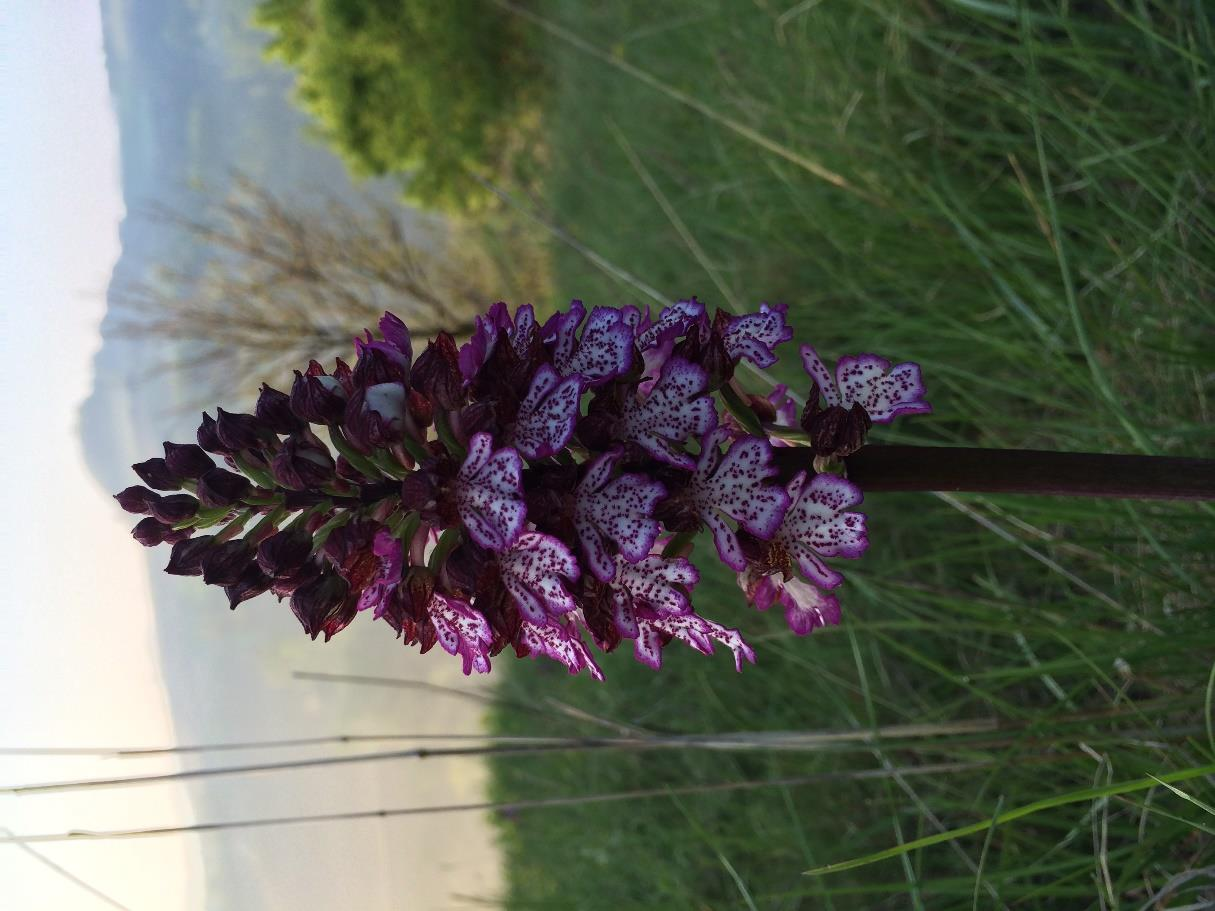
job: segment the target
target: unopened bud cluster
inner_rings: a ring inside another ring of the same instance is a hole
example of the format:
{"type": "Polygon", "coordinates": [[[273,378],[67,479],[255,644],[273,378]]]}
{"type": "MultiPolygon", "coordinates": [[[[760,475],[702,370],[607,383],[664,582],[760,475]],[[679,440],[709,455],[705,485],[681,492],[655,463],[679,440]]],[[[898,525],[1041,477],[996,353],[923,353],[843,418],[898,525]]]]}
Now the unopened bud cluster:
{"type": "Polygon", "coordinates": [[[870,425],[929,410],[917,365],[890,363],[872,354],[842,358],[832,374],[809,345],[800,350],[812,386],[801,416],[782,385],[765,396],[748,394],[733,374],[742,359],[766,369],[792,335],[781,304],[741,316],[709,315],[694,298],[651,314],[633,307],[585,309],[578,300],[540,325],[531,308],[494,304],[462,347],[442,332],[415,359],[409,329],[391,313],[356,343],[354,367],[338,360],[331,372],[312,361],[285,393],[264,385],[252,414],[204,413],[195,444],[164,443],[164,455],[133,466],[143,483],[115,495],[124,510],[144,515],[132,534],[143,545],[171,544],[167,573],[196,576],[225,590],[231,608],[266,591],[286,599],[307,635],[329,639],[364,611],[425,653],[436,645],[462,658],[465,673],[489,671],[491,658],[510,646],[518,656],[542,655],[601,679],[591,647],[610,652],[627,639],[639,661],[658,669],[664,648],[675,639],[709,655],[717,642],[732,650],[736,667],[755,655],[739,633],[695,611],[690,595],[701,574],[688,558],[695,533],[707,529],[750,603],[762,610],[779,603],[796,634],[839,621],[839,603],[831,593],[844,579],[826,560],[859,557],[868,544],[857,485],[833,472],[802,471],[782,485],[772,460],[773,446],[808,445],[807,465],[825,466],[863,446],[870,425]]]}

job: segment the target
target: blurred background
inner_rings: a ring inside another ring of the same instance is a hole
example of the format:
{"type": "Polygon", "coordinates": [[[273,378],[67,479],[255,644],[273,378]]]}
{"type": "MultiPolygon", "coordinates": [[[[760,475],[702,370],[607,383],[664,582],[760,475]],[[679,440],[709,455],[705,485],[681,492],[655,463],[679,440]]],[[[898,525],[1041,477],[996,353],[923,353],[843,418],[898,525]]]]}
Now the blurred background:
{"type": "MultiPolygon", "coordinates": [[[[286,606],[265,595],[230,613],[215,592],[161,572],[168,549],[141,550],[111,497],[164,439],[190,440],[202,409],[248,410],[261,380],[283,389],[295,367],[348,352],[351,337],[391,308],[421,334],[465,327],[492,301],[652,305],[693,294],[728,312],[787,301],[796,335],[830,357],[867,350],[922,363],[936,413],[882,433],[885,442],[1213,456],[1215,375],[1215,14],[1201,3],[960,0],[633,0],[595,5],[568,0],[18,0],[0,11],[2,349],[10,380],[0,401],[9,439],[3,458],[2,785],[163,772],[470,741],[407,739],[118,758],[109,750],[357,735],[748,734],[739,749],[388,760],[62,794],[0,794],[0,835],[147,828],[435,805],[576,798],[567,805],[228,829],[123,840],[0,844],[0,906],[16,908],[891,908],[1215,908],[1215,797],[1210,776],[1113,795],[1073,796],[1032,817],[850,871],[808,878],[803,872],[983,820],[1032,802],[1213,763],[1215,513],[1204,506],[960,495],[876,495],[866,504],[873,547],[843,589],[844,622],[803,640],[745,605],[730,574],[709,571],[696,596],[756,645],[760,663],[737,676],[728,657],[671,651],[658,675],[616,653],[601,685],[539,662],[498,660],[490,680],[465,680],[449,655],[404,650],[377,624],[358,622],[328,645],[306,639],[286,606]],[[797,751],[765,747],[773,731],[802,737],[797,751]]],[[[787,354],[776,375],[804,389],[801,367],[787,354]]]]}

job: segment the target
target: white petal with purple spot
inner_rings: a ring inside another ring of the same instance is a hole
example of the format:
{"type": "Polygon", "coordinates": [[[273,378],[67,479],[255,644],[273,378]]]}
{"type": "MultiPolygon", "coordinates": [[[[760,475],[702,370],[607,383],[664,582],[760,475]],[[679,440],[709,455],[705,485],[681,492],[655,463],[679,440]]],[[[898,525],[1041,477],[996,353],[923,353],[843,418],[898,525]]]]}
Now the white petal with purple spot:
{"type": "Polygon", "coordinates": [[[478,433],[471,438],[467,457],[457,476],[455,493],[458,513],[473,539],[482,546],[497,551],[503,551],[518,537],[524,525],[526,513],[521,480],[522,460],[513,448],[505,448],[493,451],[492,439],[488,433],[478,433]]]}

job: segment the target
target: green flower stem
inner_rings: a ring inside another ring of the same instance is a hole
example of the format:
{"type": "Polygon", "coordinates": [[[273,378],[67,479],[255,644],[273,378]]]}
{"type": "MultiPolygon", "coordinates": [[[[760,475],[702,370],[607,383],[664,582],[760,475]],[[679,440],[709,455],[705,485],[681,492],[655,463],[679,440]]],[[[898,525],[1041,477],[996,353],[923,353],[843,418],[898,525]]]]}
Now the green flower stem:
{"type": "Polygon", "coordinates": [[[439,409],[435,416],[435,426],[439,438],[451,456],[462,463],[468,455],[464,446],[456,439],[447,413],[439,409]]]}
{"type": "Polygon", "coordinates": [[[253,510],[244,510],[225,526],[215,537],[215,544],[223,543],[237,536],[254,514],[253,510]]]}
{"type": "Polygon", "coordinates": [[[234,457],[235,462],[242,472],[260,487],[270,490],[276,489],[277,483],[270,472],[252,465],[241,453],[237,453],[234,457]]]}
{"type": "Polygon", "coordinates": [[[340,454],[345,457],[350,464],[370,479],[377,480],[384,475],[375,463],[355,449],[345,437],[340,428],[335,425],[329,425],[329,433],[331,441],[340,454]]]}
{"type": "Polygon", "coordinates": [[[444,530],[430,556],[426,567],[432,572],[437,573],[451,551],[460,543],[461,533],[459,528],[453,527],[444,530]]]}
{"type": "Polygon", "coordinates": [[[729,412],[748,433],[757,436],[765,436],[764,430],[758,417],[731,383],[726,383],[719,390],[724,404],[729,412]]]}
{"type": "Polygon", "coordinates": [[[316,553],[323,547],[329,536],[333,531],[350,521],[354,514],[352,510],[347,509],[340,512],[318,529],[314,536],[314,541],[313,552],[316,553]]]}

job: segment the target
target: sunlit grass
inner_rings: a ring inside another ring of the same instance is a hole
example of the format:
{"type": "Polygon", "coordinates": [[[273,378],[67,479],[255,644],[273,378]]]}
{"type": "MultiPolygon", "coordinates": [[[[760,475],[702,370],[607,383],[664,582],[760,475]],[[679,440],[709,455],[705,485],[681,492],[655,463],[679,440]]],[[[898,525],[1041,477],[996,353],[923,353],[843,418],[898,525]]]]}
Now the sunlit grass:
{"type": "MultiPolygon", "coordinates": [[[[1030,15],[1005,2],[902,3],[634,2],[595,5],[549,0],[538,13],[628,67],[615,66],[541,26],[553,88],[545,198],[530,206],[602,259],[553,239],[553,293],[597,303],[651,302],[643,288],[718,304],[788,301],[797,335],[830,355],[870,350],[923,363],[937,414],[907,421],[883,440],[1211,456],[1215,325],[1215,116],[1211,14],[1166,2],[1035,4],[1030,15]],[[846,179],[852,193],[804,168],[799,155],[846,179]]],[[[555,698],[594,715],[661,732],[847,729],[992,718],[993,733],[820,753],[608,755],[497,760],[497,798],[595,792],[945,761],[991,761],[976,772],[653,800],[520,815],[502,822],[510,882],[507,905],[519,908],[1141,908],[1165,888],[1178,907],[1213,889],[1211,876],[1182,877],[1213,864],[1210,779],[1099,796],[1003,822],[997,813],[1115,783],[1181,772],[1215,761],[1209,714],[1215,619],[1211,614],[1215,525],[1211,511],[1184,505],[966,496],[888,495],[866,503],[874,546],[844,584],[844,625],[795,640],[778,618],[747,610],[731,577],[713,572],[696,592],[704,613],[745,630],[760,663],[735,676],[726,655],[710,660],[672,645],[659,675],[618,654],[606,663],[607,684],[572,679],[541,663],[498,662],[502,693],[539,704],[555,698]],[[856,869],[808,879],[802,872],[995,819],[995,827],[856,869]]],[[[502,710],[492,720],[498,733],[535,733],[535,719],[502,710]]],[[[579,729],[574,721],[553,721],[546,732],[579,729]]]]}

